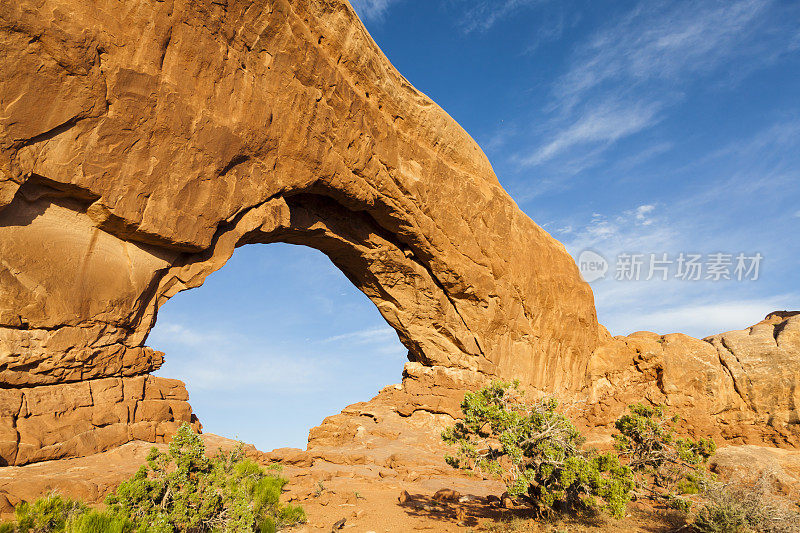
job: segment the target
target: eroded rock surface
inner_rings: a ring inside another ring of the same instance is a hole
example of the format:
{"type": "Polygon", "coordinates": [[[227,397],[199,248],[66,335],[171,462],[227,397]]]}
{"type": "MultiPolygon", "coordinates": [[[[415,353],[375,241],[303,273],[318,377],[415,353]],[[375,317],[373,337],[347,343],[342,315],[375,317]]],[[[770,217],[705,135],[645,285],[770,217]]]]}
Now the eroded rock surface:
{"type": "Polygon", "coordinates": [[[638,332],[626,337],[615,337],[596,351],[590,364],[586,397],[588,403],[584,417],[593,425],[608,428],[630,403],[643,401],[666,405],[685,419],[683,423],[688,431],[697,435],[713,436],[719,441],[744,444],[768,443],[784,447],[800,446],[800,312],[775,312],[750,328],[715,335],[702,340],[679,334],[660,335],[649,332],[638,332]]]}
{"type": "Polygon", "coordinates": [[[152,442],[166,442],[182,423],[189,423],[199,430],[201,424],[193,417],[184,385],[181,381],[150,376],[139,376],[128,378],[106,378],[59,385],[46,385],[34,387],[0,389],[0,457],[5,465],[21,465],[26,463],[87,455],[114,447],[136,439],[152,442]]]}
{"type": "MultiPolygon", "coordinates": [[[[198,286],[243,244],[282,242],[320,249],[370,298],[410,352],[402,385],[385,390],[365,407],[333,417],[312,433],[311,448],[330,452],[345,439],[395,434],[417,418],[422,426],[456,415],[462,394],[494,377],[516,378],[535,392],[556,394],[575,405],[586,401],[585,426],[605,428],[629,401],[665,402],[687,415],[687,431],[709,432],[735,442],[767,441],[791,446],[797,437],[798,317],[777,316],[746,331],[700,340],[684,336],[641,333],[614,339],[597,323],[592,294],[565,249],[523,213],[500,186],[484,154],[456,122],[399,74],[376,46],[348,4],[341,0],[166,0],[23,0],[0,4],[0,338],[0,409],[3,413],[0,458],[14,464],[88,454],[137,438],[163,440],[179,421],[192,420],[183,389],[146,376],[162,364],[164,356],[144,344],[161,305],[178,292],[198,286]],[[378,408],[389,426],[359,422],[378,408]],[[142,381],[145,393],[134,401],[125,387],[142,381]],[[65,400],[57,407],[34,400],[40,393],[65,400]],[[147,398],[148,386],[162,397],[147,398]]],[[[382,441],[373,439],[364,449],[379,449],[382,441]]]]}
{"type": "Polygon", "coordinates": [[[416,361],[495,374],[520,373],[534,386],[577,386],[598,336],[591,292],[563,247],[522,213],[499,184],[480,148],[446,113],[408,83],[384,57],[346,2],[329,0],[203,2],[187,0],[126,2],[123,9],[113,0],[25,0],[0,6],[3,79],[0,83],[3,198],[0,226],[1,341],[7,347],[0,372],[2,382],[22,386],[143,373],[157,367],[160,359],[143,345],[159,305],[178,291],[197,286],[228,259],[236,246],[254,242],[288,242],[320,248],[374,302],[416,361]]]}
{"type": "Polygon", "coordinates": [[[160,366],[163,356],[144,345],[159,306],[179,291],[198,286],[242,244],[280,241],[320,248],[373,302],[409,350],[409,359],[429,367],[456,368],[486,375],[517,375],[534,388],[579,388],[599,336],[591,292],[564,248],[522,213],[501,187],[478,145],[441,109],[414,88],[388,63],[346,2],[329,0],[203,2],[187,0],[118,2],[110,0],[25,0],[0,5],[0,71],[0,154],[0,384],[17,389],[74,382],[145,375],[160,366]]]}

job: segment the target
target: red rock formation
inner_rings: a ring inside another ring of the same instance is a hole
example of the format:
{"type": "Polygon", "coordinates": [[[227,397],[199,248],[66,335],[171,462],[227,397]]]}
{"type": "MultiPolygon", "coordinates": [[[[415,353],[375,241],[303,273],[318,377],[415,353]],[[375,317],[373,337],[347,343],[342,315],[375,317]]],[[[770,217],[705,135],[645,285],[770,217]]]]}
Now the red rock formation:
{"type": "Polygon", "coordinates": [[[588,384],[584,393],[589,402],[586,418],[597,426],[609,426],[630,403],[643,400],[665,404],[685,418],[684,424],[689,431],[698,435],[709,435],[733,443],[759,444],[764,442],[784,447],[800,447],[800,388],[800,313],[777,312],[769,315],[761,322],[747,329],[719,334],[701,340],[680,334],[660,335],[648,332],[635,333],[627,337],[616,337],[596,350],[589,367],[588,384]]]}
{"type": "Polygon", "coordinates": [[[149,376],[126,378],[106,378],[66,384],[20,388],[0,389],[0,457],[5,465],[20,465],[33,462],[81,456],[112,448],[133,440],[165,443],[181,423],[190,423],[199,430],[200,426],[192,414],[184,384],[180,381],[149,376]]]}
{"type": "Polygon", "coordinates": [[[126,2],[124,8],[109,0],[26,0],[1,5],[0,115],[0,292],[0,383],[14,388],[143,375],[160,366],[162,356],[143,345],[160,306],[175,293],[196,286],[227,261],[237,245],[282,241],[319,248],[371,299],[408,348],[410,359],[428,367],[459,368],[487,375],[518,375],[529,385],[545,388],[579,388],[598,333],[591,292],[563,247],[523,214],[500,186],[479,146],[442,110],[414,88],[391,66],[345,2],[330,0],[126,2]]]}
{"type": "Polygon", "coordinates": [[[344,0],[229,0],[211,3],[198,0],[23,0],[0,5],[0,295],[0,409],[4,413],[0,457],[14,464],[99,451],[138,436],[162,440],[177,421],[190,419],[183,389],[145,376],[159,367],[164,357],[144,345],[160,305],[177,292],[201,285],[206,276],[224,265],[239,245],[288,241],[320,249],[370,298],[410,352],[403,385],[374,400],[400,420],[421,413],[455,414],[461,394],[493,377],[519,378],[527,388],[571,398],[591,397],[591,423],[603,423],[627,400],[644,396],[704,413],[700,426],[719,421],[731,426],[721,434],[732,439],[768,438],[790,443],[796,422],[794,386],[797,382],[796,320],[788,317],[780,332],[765,326],[746,336],[727,334],[714,342],[648,333],[612,340],[597,323],[591,292],[564,248],[524,214],[500,186],[486,157],[462,128],[391,66],[344,0]],[[144,381],[164,398],[128,397],[126,386],[144,381]],[[61,401],[59,411],[36,399],[42,392],[61,401]],[[771,330],[778,345],[774,351],[768,341],[771,330]]]}

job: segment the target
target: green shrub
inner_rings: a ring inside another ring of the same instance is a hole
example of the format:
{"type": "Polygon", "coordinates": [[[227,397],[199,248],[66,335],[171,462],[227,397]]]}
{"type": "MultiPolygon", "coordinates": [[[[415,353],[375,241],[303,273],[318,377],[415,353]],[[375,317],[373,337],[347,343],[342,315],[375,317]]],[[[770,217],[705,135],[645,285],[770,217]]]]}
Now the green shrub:
{"type": "Polygon", "coordinates": [[[112,515],[107,512],[92,510],[82,514],[76,515],[67,520],[65,531],[67,533],[127,533],[137,530],[136,526],[131,520],[121,517],[112,515]]]}
{"type": "Polygon", "coordinates": [[[615,453],[599,454],[581,449],[583,439],[569,419],[556,411],[558,404],[553,398],[533,403],[524,403],[518,383],[496,382],[474,393],[467,393],[461,405],[464,419],[442,433],[444,441],[457,447],[456,455],[445,457],[451,466],[501,478],[506,484],[509,494],[525,498],[540,515],[554,512],[602,509],[616,517],[623,516],[634,485],[630,468],[621,465],[615,453]]]}
{"type": "Polygon", "coordinates": [[[664,500],[670,507],[688,511],[691,506],[690,501],[677,495],[698,494],[710,480],[704,464],[716,452],[716,445],[712,439],[675,438],[674,424],[680,419],[676,417],[669,417],[662,406],[653,406],[641,404],[629,405],[629,412],[616,420],[615,427],[620,433],[614,436],[616,449],[634,471],[644,475],[646,479],[640,481],[640,485],[650,492],[651,497],[664,500]]]}
{"type": "Polygon", "coordinates": [[[302,507],[283,505],[279,499],[286,482],[275,468],[264,468],[245,458],[241,446],[230,453],[221,453],[212,459],[206,456],[202,439],[184,423],[173,439],[166,453],[154,447],[149,454],[146,462],[131,479],[122,483],[106,500],[106,511],[89,510],[85,505],[54,494],[38,499],[33,504],[23,503],[16,508],[16,524],[0,524],[0,533],[166,533],[245,532],[274,533],[284,527],[303,522],[307,519],[302,507]]]}
{"type": "Polygon", "coordinates": [[[752,530],[750,521],[746,511],[741,507],[731,503],[723,504],[719,504],[711,503],[704,506],[699,512],[693,525],[695,529],[701,533],[744,533],[752,530]]]}
{"type": "Polygon", "coordinates": [[[800,533],[800,512],[785,499],[772,494],[768,476],[763,476],[750,484],[710,482],[705,488],[702,494],[704,503],[697,514],[693,524],[694,529],[700,533],[740,533],[756,531],[762,533],[800,533]]]}
{"type": "Polygon", "coordinates": [[[38,499],[32,503],[23,502],[15,508],[16,530],[21,533],[46,533],[58,531],[63,531],[70,517],[81,514],[87,511],[87,507],[79,502],[64,498],[54,493],[38,499]]]}
{"type": "Polygon", "coordinates": [[[230,532],[253,531],[275,531],[282,527],[305,521],[305,514],[301,508],[281,505],[279,499],[282,490],[287,481],[244,457],[241,448],[227,454],[221,453],[214,459],[207,458],[201,438],[192,432],[188,425],[182,425],[165,453],[152,448],[146,463],[130,480],[120,485],[116,492],[108,496],[106,502],[112,514],[129,518],[139,524],[151,524],[149,531],[217,531],[230,532]]]}

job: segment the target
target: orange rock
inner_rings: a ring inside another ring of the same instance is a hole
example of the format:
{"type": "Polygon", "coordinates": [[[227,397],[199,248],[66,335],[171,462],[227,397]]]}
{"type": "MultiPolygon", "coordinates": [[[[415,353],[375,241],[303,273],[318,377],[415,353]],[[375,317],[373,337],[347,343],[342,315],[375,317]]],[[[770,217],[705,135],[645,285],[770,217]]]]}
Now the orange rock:
{"type": "Polygon", "coordinates": [[[591,293],[565,249],[525,215],[502,188],[480,148],[450,116],[407,82],[384,57],[346,1],[297,0],[275,9],[272,2],[231,0],[224,6],[186,3],[179,8],[141,0],[131,12],[118,10],[113,0],[22,0],[0,8],[3,82],[0,86],[0,100],[9,102],[0,121],[3,179],[0,216],[0,289],[4,295],[0,312],[1,382],[29,386],[104,377],[141,375],[159,367],[164,355],[143,346],[158,307],[177,292],[196,286],[226,262],[238,244],[281,241],[312,246],[327,254],[376,305],[410,351],[410,359],[427,365],[520,376],[529,384],[577,387],[599,335],[591,293]]]}
{"type": "Polygon", "coordinates": [[[444,488],[438,490],[433,496],[433,500],[440,502],[457,502],[461,496],[459,492],[449,489],[444,488]]]}
{"type": "Polygon", "coordinates": [[[93,453],[135,438],[161,442],[192,417],[183,383],[147,375],[162,365],[165,355],[144,345],[160,306],[177,293],[200,285],[244,244],[281,242],[306,245],[322,251],[372,300],[410,353],[401,385],[326,421],[309,434],[314,457],[351,466],[374,462],[415,479],[441,467],[436,446],[408,453],[419,440],[436,440],[441,427],[458,414],[462,395],[494,378],[518,378],[526,388],[558,395],[567,403],[588,401],[586,427],[606,426],[632,401],[667,402],[687,418],[685,429],[737,442],[797,443],[799,316],[780,312],[747,331],[726,333],[703,341],[684,336],[643,333],[614,339],[597,322],[592,293],[565,248],[525,215],[501,187],[484,153],[457,123],[392,67],[345,0],[229,0],[223,3],[130,1],[122,11],[116,0],[22,0],[0,4],[0,101],[4,102],[0,128],[0,458],[10,465],[93,453]]]}

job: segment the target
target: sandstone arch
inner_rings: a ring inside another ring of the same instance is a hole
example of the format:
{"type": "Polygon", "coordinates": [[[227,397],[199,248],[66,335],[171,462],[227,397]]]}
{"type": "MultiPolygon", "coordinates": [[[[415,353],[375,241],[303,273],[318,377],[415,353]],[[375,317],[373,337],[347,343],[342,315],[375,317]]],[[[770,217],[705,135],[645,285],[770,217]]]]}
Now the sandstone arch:
{"type": "MultiPolygon", "coordinates": [[[[137,2],[44,0],[0,6],[3,54],[0,185],[0,288],[4,294],[0,314],[0,381],[9,390],[148,375],[164,358],[145,345],[159,305],[178,291],[196,286],[244,243],[282,241],[309,245],[324,251],[375,304],[409,349],[410,358],[426,368],[450,368],[490,375],[513,375],[538,388],[578,389],[599,336],[591,292],[563,247],[523,214],[500,186],[481,150],[447,114],[412,86],[388,63],[346,2],[328,0],[203,2],[199,1],[137,2]]],[[[14,439],[14,428],[7,429],[9,447],[14,439]]]]}
{"type": "MultiPolygon", "coordinates": [[[[379,419],[371,409],[381,405],[388,417],[409,416],[415,411],[452,413],[460,393],[492,376],[519,378],[530,388],[590,399],[593,424],[607,424],[628,400],[645,397],[697,413],[697,428],[721,421],[730,431],[723,438],[797,442],[800,316],[774,317],[746,331],[707,340],[641,335],[612,339],[597,322],[592,293],[564,248],[526,216],[500,186],[485,155],[457,123],[393,69],[344,0],[165,0],[23,0],[0,4],[0,297],[0,462],[15,464],[89,453],[134,439],[163,440],[180,421],[194,421],[182,383],[149,376],[164,358],[145,344],[159,306],[178,291],[196,286],[241,244],[281,241],[312,246],[325,252],[376,305],[411,353],[402,389],[382,392],[379,401],[341,415],[379,419]]],[[[327,446],[354,435],[359,424],[345,421],[329,432],[325,423],[312,437],[327,446]]]]}

